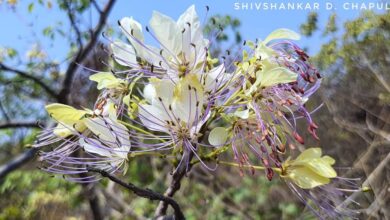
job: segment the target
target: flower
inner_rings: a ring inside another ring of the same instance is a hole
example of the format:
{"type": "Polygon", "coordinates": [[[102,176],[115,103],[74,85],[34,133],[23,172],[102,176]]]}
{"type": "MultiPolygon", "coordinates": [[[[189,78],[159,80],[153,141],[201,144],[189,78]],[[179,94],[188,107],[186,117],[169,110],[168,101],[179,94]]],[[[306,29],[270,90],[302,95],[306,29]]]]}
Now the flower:
{"type": "Polygon", "coordinates": [[[203,31],[194,5],[192,5],[182,14],[176,22],[171,18],[154,10],[150,23],[150,26],[153,33],[146,27],[147,32],[161,45],[159,49],[144,43],[144,37],[142,31],[142,26],[132,18],[125,17],[118,21],[123,32],[127,37],[131,45],[120,42],[113,42],[111,45],[114,59],[121,65],[131,67],[133,71],[138,71],[148,77],[152,76],[169,79],[176,83],[182,77],[188,74],[196,74],[199,80],[204,86],[206,91],[211,92],[215,91],[222,87],[229,78],[226,75],[224,63],[214,67],[211,60],[207,58],[208,53],[209,41],[203,37],[203,31]],[[138,56],[141,60],[139,63],[136,61],[138,56]]]}
{"type": "Polygon", "coordinates": [[[329,183],[331,178],[337,177],[337,173],[332,166],[335,162],[335,160],[328,156],[322,156],[321,148],[309,148],[304,151],[294,160],[288,160],[283,163],[282,168],[282,173],[281,177],[288,179],[301,188],[306,189],[310,189],[319,186],[324,185],[329,183]]]}
{"type": "Polygon", "coordinates": [[[303,145],[304,141],[297,129],[296,122],[299,117],[295,114],[300,114],[307,119],[309,125],[308,129],[314,138],[318,139],[316,132],[317,126],[313,121],[308,110],[303,106],[308,98],[319,87],[319,80],[313,81],[314,85],[308,89],[308,85],[300,83],[302,77],[300,72],[307,71],[311,74],[312,69],[306,68],[309,64],[296,55],[296,51],[286,50],[290,44],[289,41],[280,41],[281,39],[298,40],[300,36],[292,31],[285,29],[278,29],[270,34],[266,39],[255,44],[251,42],[246,43],[252,51],[250,53],[243,51],[243,61],[237,65],[236,74],[242,75],[242,89],[236,94],[236,98],[240,101],[241,105],[234,105],[235,102],[224,104],[233,108],[232,120],[233,134],[232,146],[235,159],[240,165],[251,165],[253,158],[258,159],[254,162],[260,161],[266,168],[266,176],[271,180],[274,174],[272,166],[281,168],[281,157],[286,151],[286,145],[295,150],[297,145],[303,145]]]}
{"type": "MultiPolygon", "coordinates": [[[[198,140],[202,135],[199,131],[210,116],[209,110],[204,108],[203,104],[204,100],[204,90],[197,77],[193,74],[189,74],[182,78],[175,84],[171,81],[167,79],[162,79],[152,78],[144,90],[145,103],[139,104],[139,117],[143,125],[150,130],[166,133],[171,137],[171,142],[175,151],[183,151],[182,162],[185,155],[193,154],[198,157],[196,152],[198,147],[198,140]]],[[[165,150],[159,144],[157,146],[159,150],[165,150]]],[[[170,145],[165,145],[168,149],[170,145]]]]}
{"type": "Polygon", "coordinates": [[[80,137],[79,143],[82,148],[88,153],[93,154],[102,158],[102,160],[98,161],[100,163],[94,162],[93,166],[103,169],[107,169],[108,163],[112,168],[117,169],[120,167],[125,166],[124,173],[127,169],[128,154],[130,153],[131,145],[129,133],[128,129],[123,125],[119,123],[116,119],[99,117],[87,119],[85,123],[87,127],[93,134],[91,137],[85,136],[80,137]]]}

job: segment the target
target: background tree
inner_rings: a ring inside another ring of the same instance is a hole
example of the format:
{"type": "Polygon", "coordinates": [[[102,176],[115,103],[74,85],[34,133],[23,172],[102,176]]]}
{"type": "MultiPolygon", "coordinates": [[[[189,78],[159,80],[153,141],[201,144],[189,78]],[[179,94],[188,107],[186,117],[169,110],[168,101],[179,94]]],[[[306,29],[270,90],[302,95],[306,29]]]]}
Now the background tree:
{"type": "MultiPolygon", "coordinates": [[[[382,206],[389,203],[390,199],[389,189],[390,171],[390,95],[390,13],[375,13],[367,10],[356,19],[345,22],[341,28],[337,24],[337,15],[333,14],[329,16],[328,22],[322,31],[324,36],[329,38],[328,42],[323,44],[319,52],[312,60],[324,75],[322,86],[313,100],[319,100],[311,105],[319,105],[322,100],[325,105],[316,115],[317,121],[320,126],[320,144],[339,159],[339,166],[352,167],[346,174],[353,175],[367,176],[364,184],[371,186],[373,195],[376,199],[370,205],[366,203],[374,198],[360,198],[363,204],[370,207],[365,211],[367,215],[380,219],[390,217],[390,211],[382,206]]],[[[303,34],[311,36],[312,32],[317,31],[317,17],[314,13],[308,17],[308,23],[301,26],[303,34]]],[[[358,198],[358,192],[353,196],[358,198]]]]}

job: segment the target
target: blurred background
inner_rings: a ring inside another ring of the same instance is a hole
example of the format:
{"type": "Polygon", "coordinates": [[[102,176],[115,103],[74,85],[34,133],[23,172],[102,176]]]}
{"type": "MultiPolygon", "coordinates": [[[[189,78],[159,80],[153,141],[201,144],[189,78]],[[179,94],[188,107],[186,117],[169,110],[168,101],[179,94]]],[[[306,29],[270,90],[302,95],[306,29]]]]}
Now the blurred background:
{"type": "MultiPolygon", "coordinates": [[[[324,76],[322,86],[307,105],[310,110],[323,106],[312,115],[319,126],[318,133],[321,141],[316,141],[308,134],[305,138],[309,147],[321,146],[326,154],[336,158],[338,172],[348,177],[362,177],[361,183],[371,187],[371,192],[353,194],[353,198],[360,203],[362,211],[361,219],[390,219],[390,10],[342,10],[342,1],[332,2],[338,7],[331,10],[253,10],[235,9],[234,4],[243,2],[228,0],[171,1],[143,0],[126,1],[122,0],[0,0],[0,131],[0,219],[147,219],[152,217],[158,203],[138,197],[106,180],[93,184],[83,184],[71,183],[60,177],[54,177],[38,169],[36,150],[30,147],[42,126],[51,126],[43,107],[48,103],[59,102],[77,107],[92,107],[98,92],[88,78],[92,72],[83,67],[104,71],[111,62],[108,53],[104,51],[110,39],[123,38],[117,25],[117,20],[125,16],[132,16],[143,25],[147,25],[153,10],[157,10],[176,19],[186,8],[195,3],[207,35],[214,27],[212,20],[224,27],[224,33],[219,36],[212,47],[214,55],[223,56],[226,49],[238,54],[239,46],[245,40],[263,39],[276,28],[289,28],[304,35],[297,44],[304,48],[311,57],[312,62],[324,76]],[[206,5],[211,9],[207,14],[206,5]]],[[[284,184],[276,179],[270,182],[260,173],[241,177],[238,170],[220,167],[217,172],[211,173],[197,166],[182,183],[181,189],[175,196],[188,219],[310,219],[314,218],[284,184]]],[[[129,171],[123,179],[137,185],[164,193],[171,167],[164,161],[141,158],[135,162],[130,162],[129,171]]],[[[370,1],[374,3],[384,3],[387,1],[370,1]]],[[[147,37],[147,41],[153,43],[152,37],[147,37]]],[[[360,4],[368,1],[353,1],[360,4]]],[[[326,1],[317,1],[322,5],[326,1]]]]}

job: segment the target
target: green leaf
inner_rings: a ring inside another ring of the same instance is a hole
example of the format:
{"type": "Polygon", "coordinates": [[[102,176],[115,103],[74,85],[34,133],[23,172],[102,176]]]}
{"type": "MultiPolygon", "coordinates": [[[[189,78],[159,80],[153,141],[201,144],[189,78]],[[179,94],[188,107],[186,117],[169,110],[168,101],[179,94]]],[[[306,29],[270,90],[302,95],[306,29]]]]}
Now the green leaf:
{"type": "Polygon", "coordinates": [[[33,10],[34,8],[34,3],[30,3],[28,6],[28,11],[30,14],[33,10]]]}

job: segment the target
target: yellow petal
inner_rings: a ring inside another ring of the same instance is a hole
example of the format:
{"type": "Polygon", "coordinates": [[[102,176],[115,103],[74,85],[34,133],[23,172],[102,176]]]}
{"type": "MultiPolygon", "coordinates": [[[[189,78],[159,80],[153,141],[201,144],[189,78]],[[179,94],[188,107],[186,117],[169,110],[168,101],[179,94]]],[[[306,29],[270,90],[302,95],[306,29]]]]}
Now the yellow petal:
{"type": "Polygon", "coordinates": [[[74,130],[68,127],[66,127],[62,124],[58,124],[54,129],[53,132],[56,136],[64,138],[69,136],[73,134],[74,134],[74,130]]]}
{"type": "Polygon", "coordinates": [[[304,151],[297,157],[295,161],[300,161],[309,159],[320,158],[322,154],[322,152],[321,148],[309,148],[304,151]]]}
{"type": "Polygon", "coordinates": [[[58,121],[68,125],[73,126],[73,124],[79,121],[88,113],[88,111],[76,109],[70,106],[57,103],[52,103],[54,104],[50,104],[45,107],[50,116],[51,117],[58,121]]]}
{"type": "Polygon", "coordinates": [[[283,28],[273,31],[271,34],[270,33],[267,37],[263,42],[265,44],[269,43],[270,41],[278,39],[285,39],[298,40],[300,39],[300,35],[297,33],[291,30],[283,28]]]}
{"type": "Polygon", "coordinates": [[[115,88],[119,86],[123,81],[123,80],[116,78],[112,73],[104,72],[100,72],[102,73],[97,73],[90,76],[89,79],[98,83],[97,87],[99,90],[105,88],[115,88]]]}
{"type": "Polygon", "coordinates": [[[296,81],[298,76],[296,73],[286,68],[281,67],[277,67],[268,71],[258,71],[256,74],[256,78],[259,79],[260,85],[262,87],[267,87],[276,85],[282,83],[288,83],[296,81]]]}
{"type": "Polygon", "coordinates": [[[323,159],[330,165],[334,165],[335,164],[335,160],[331,157],[326,155],[327,156],[323,156],[322,159],[323,159]]]}
{"type": "Polygon", "coordinates": [[[332,167],[331,165],[327,163],[326,159],[320,158],[315,158],[315,159],[300,161],[296,161],[293,163],[295,167],[296,166],[302,166],[306,167],[310,169],[317,174],[324,177],[329,178],[333,178],[337,177],[337,173],[336,172],[332,167]]]}
{"type": "Polygon", "coordinates": [[[305,189],[309,189],[322,185],[328,184],[330,181],[330,179],[319,175],[314,172],[310,169],[306,167],[293,167],[295,168],[291,169],[287,177],[298,186],[301,188],[305,189]]]}

